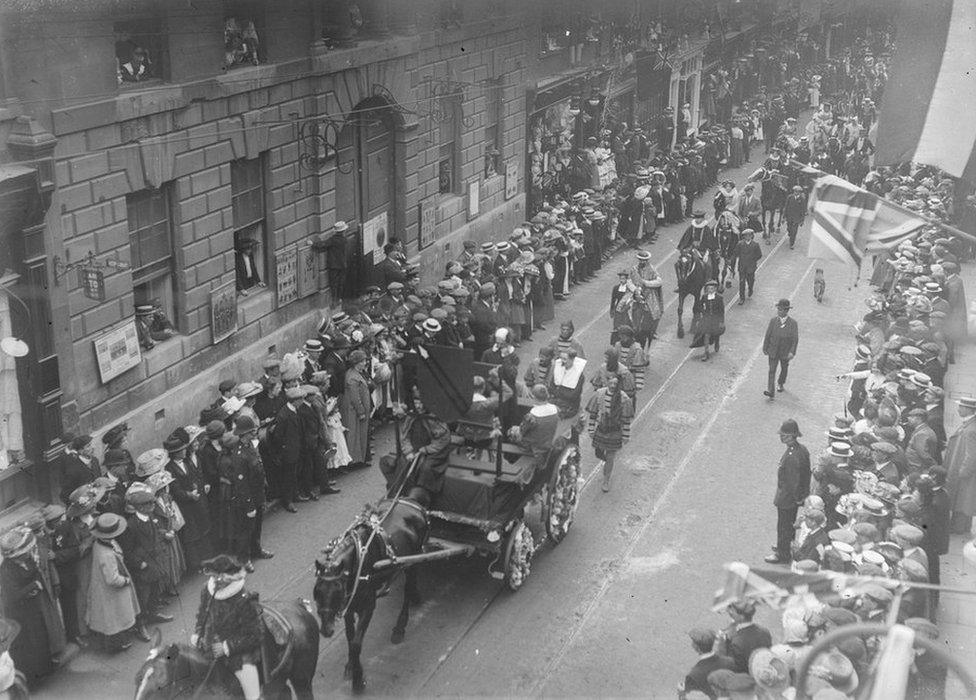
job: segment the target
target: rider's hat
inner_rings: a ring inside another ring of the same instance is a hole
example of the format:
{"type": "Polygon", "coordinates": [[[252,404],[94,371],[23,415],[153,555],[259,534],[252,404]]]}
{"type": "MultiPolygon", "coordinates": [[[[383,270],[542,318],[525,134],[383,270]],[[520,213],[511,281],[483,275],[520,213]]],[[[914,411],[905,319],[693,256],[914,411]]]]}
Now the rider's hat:
{"type": "Polygon", "coordinates": [[[650,260],[651,256],[650,252],[642,250],[636,254],[637,260],[650,260]]]}
{"type": "Polygon", "coordinates": [[[245,572],[245,566],[237,558],[227,554],[220,554],[202,563],[202,570],[205,575],[232,576],[243,576],[245,572]]]}

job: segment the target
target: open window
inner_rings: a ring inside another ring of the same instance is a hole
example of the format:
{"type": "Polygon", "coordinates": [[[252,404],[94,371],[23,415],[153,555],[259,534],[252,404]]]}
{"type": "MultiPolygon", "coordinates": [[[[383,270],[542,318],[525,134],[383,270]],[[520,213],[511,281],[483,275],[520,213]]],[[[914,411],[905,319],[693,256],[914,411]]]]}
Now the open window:
{"type": "Polygon", "coordinates": [[[264,63],[267,59],[266,49],[261,40],[265,37],[264,26],[264,4],[256,2],[235,2],[225,2],[223,35],[224,51],[224,61],[223,66],[225,70],[264,63]]]}
{"type": "Polygon", "coordinates": [[[231,162],[231,181],[237,290],[241,294],[246,295],[257,288],[265,286],[267,241],[265,221],[265,197],[263,173],[263,161],[261,157],[253,159],[239,159],[231,162]]]}
{"type": "Polygon", "coordinates": [[[154,82],[162,82],[168,79],[169,63],[167,38],[164,31],[162,21],[158,18],[150,17],[121,20],[113,24],[113,32],[115,39],[116,69],[118,84],[123,87],[154,82]]]}
{"type": "Polygon", "coordinates": [[[127,195],[126,200],[129,232],[135,316],[140,343],[146,350],[151,349],[156,343],[176,335],[175,317],[174,268],[173,241],[171,228],[169,187],[165,186],[159,190],[149,189],[127,195]]]}

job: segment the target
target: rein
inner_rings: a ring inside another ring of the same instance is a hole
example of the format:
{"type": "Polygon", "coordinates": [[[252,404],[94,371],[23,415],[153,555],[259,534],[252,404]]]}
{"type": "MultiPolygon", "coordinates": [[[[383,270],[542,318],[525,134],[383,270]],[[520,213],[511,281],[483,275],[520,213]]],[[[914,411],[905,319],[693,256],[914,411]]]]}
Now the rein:
{"type": "MultiPolygon", "coordinates": [[[[374,519],[371,515],[365,522],[361,516],[351,525],[339,539],[330,552],[334,551],[342,542],[351,539],[356,549],[357,560],[357,566],[355,574],[352,580],[352,589],[348,593],[347,599],[341,614],[344,618],[358,592],[360,581],[370,581],[371,575],[363,575],[365,559],[374,538],[380,533],[387,549],[392,551],[385,533],[381,524],[400,502],[401,494],[416,466],[419,462],[420,456],[419,452],[414,458],[398,489],[385,512],[379,517],[374,519]],[[364,544],[357,530],[363,525],[369,525],[371,529],[369,536],[364,544]]],[[[333,577],[319,576],[324,580],[334,580],[342,576],[333,577]]]]}

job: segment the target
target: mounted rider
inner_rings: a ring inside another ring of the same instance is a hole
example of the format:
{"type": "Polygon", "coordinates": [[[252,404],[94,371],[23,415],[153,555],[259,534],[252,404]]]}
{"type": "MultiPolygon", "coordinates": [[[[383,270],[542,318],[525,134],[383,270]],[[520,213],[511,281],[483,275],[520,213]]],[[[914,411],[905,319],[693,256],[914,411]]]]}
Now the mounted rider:
{"type": "Polygon", "coordinates": [[[244,588],[246,575],[244,564],[230,555],[222,554],[203,563],[203,573],[209,577],[201,593],[195,631],[191,636],[191,644],[196,647],[215,664],[221,663],[236,676],[246,700],[258,700],[261,696],[261,687],[258,669],[262,636],[262,624],[256,595],[249,592],[244,588]]]}
{"type": "Polygon", "coordinates": [[[714,263],[718,253],[718,240],[714,230],[707,222],[705,212],[697,211],[693,213],[694,220],[686,229],[677,246],[678,250],[684,252],[690,251],[698,257],[700,261],[708,265],[710,269],[714,269],[714,263]]]}

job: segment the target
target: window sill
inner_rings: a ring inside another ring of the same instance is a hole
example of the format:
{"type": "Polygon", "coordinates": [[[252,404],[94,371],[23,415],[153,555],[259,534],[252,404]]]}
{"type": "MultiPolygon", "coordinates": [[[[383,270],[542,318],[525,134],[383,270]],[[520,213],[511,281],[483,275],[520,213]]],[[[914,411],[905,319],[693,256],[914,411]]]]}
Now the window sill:
{"type": "Polygon", "coordinates": [[[140,346],[141,355],[153,354],[151,355],[160,355],[173,350],[173,348],[180,348],[182,335],[177,332],[177,334],[165,340],[159,341],[155,341],[155,345],[150,350],[140,346]]]}

